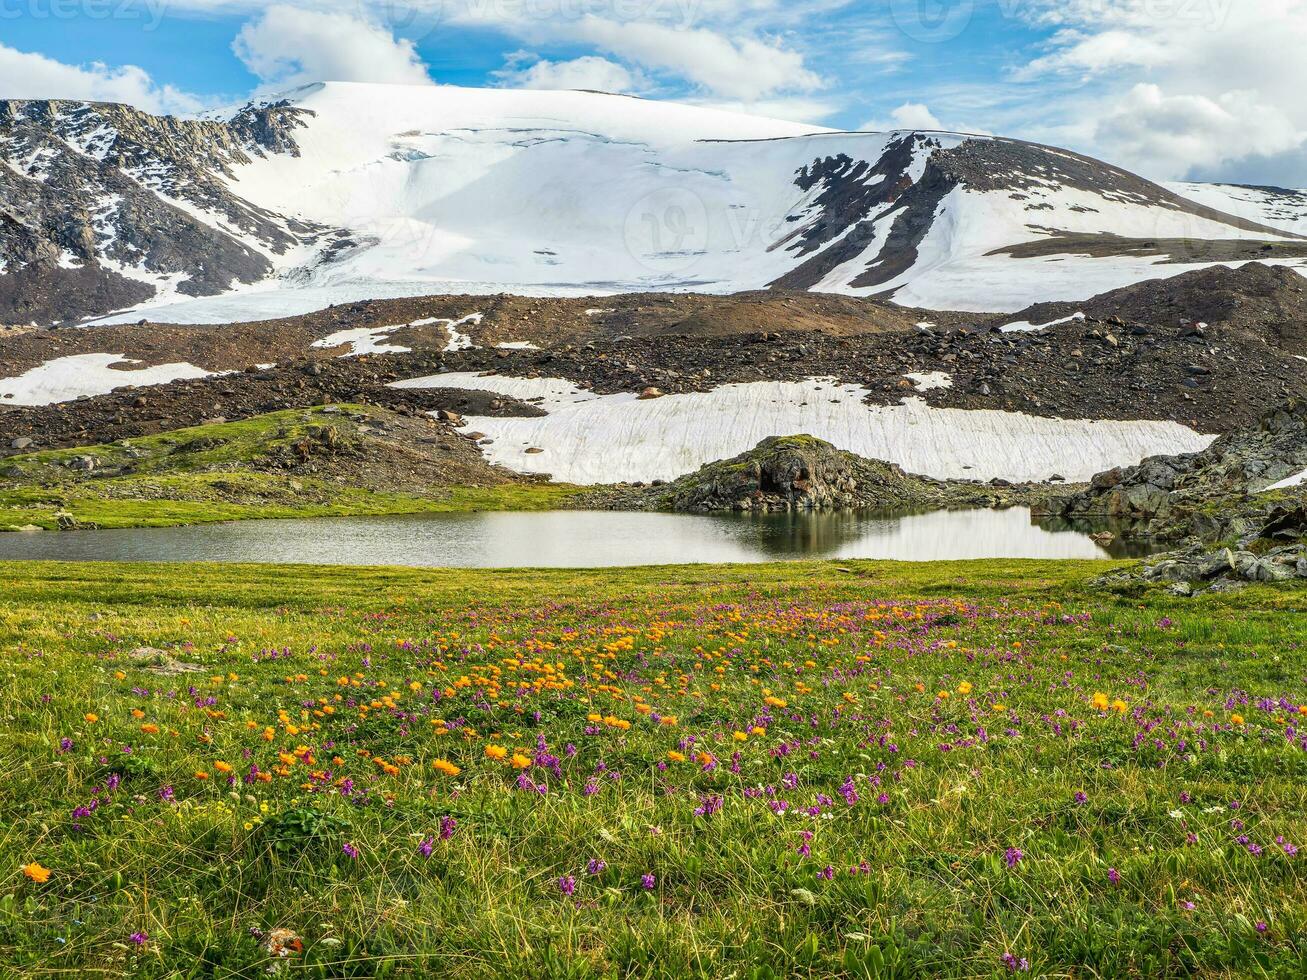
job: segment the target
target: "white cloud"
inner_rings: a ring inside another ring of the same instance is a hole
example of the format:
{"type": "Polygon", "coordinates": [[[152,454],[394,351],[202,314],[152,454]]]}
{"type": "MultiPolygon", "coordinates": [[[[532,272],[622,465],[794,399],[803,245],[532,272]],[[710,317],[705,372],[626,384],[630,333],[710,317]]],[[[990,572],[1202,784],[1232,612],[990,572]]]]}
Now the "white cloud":
{"type": "Polygon", "coordinates": [[[1248,91],[1229,91],[1214,98],[1201,95],[1168,95],[1157,85],[1140,83],[1111,107],[1111,112],[1099,120],[1094,136],[1098,143],[1113,150],[1116,158],[1157,171],[1180,174],[1199,168],[1215,168],[1230,158],[1265,157],[1293,151],[1302,145],[1304,134],[1279,108],[1263,103],[1257,93],[1248,91]]]}
{"type": "Polygon", "coordinates": [[[758,100],[781,92],[810,92],[823,86],[822,78],[805,67],[802,54],[752,37],[733,40],[720,33],[705,28],[682,30],[654,23],[618,22],[588,14],[576,24],[575,35],[607,52],[653,69],[672,72],[715,96],[744,101],[758,100]]]}
{"type": "Polygon", "coordinates": [[[1307,0],[1029,0],[1023,14],[1038,25],[1056,27],[1040,55],[1010,73],[1013,81],[1036,84],[1028,100],[1044,121],[1044,132],[1084,138],[1081,148],[1159,178],[1218,173],[1237,180],[1242,163],[1257,167],[1258,179],[1303,184],[1307,179],[1300,168],[1307,150],[1307,64],[1307,0]]]}
{"type": "Polygon", "coordinates": [[[0,88],[6,98],[83,100],[126,103],[153,113],[193,113],[205,107],[201,99],[167,85],[158,85],[144,69],[132,65],[113,67],[98,63],[81,66],[68,65],[39,54],[25,52],[0,44],[0,88]]]}
{"type": "Polygon", "coordinates": [[[648,81],[639,74],[613,61],[597,56],[585,56],[565,61],[537,60],[527,66],[522,64],[532,56],[520,53],[510,57],[507,68],[494,73],[501,83],[508,87],[532,89],[580,89],[625,94],[640,91],[648,87],[648,81]]]}
{"type": "Polygon", "coordinates": [[[434,84],[412,41],[395,38],[389,30],[372,21],[345,13],[321,12],[279,5],[267,8],[259,18],[244,25],[233,43],[233,50],[250,71],[259,78],[265,88],[286,88],[311,82],[330,81],[353,81],[410,84],[434,84]]]}
{"type": "Polygon", "coordinates": [[[944,126],[924,103],[906,103],[891,111],[889,121],[875,120],[863,124],[859,129],[874,132],[896,130],[945,130],[944,126]]]}

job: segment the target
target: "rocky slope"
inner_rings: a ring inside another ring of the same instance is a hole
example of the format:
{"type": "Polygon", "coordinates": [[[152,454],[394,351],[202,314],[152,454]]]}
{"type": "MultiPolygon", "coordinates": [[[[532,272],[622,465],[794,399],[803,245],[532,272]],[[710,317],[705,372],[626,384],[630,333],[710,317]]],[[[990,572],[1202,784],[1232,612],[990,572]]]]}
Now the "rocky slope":
{"type": "Polygon", "coordinates": [[[192,323],[242,321],[323,308],[331,302],[447,291],[567,294],[693,289],[721,293],[769,287],[891,297],[906,307],[1013,311],[1040,300],[1071,300],[1154,276],[1163,263],[1240,261],[1267,255],[1289,264],[1307,256],[1307,241],[1289,229],[1221,211],[1089,157],[1021,141],[943,133],[834,133],[781,121],[595,93],[502,91],[332,83],[313,85],[215,119],[181,120],[114,105],[28,101],[0,102],[0,321],[49,323],[134,307],[118,317],[192,323]],[[252,292],[239,287],[271,277],[276,281],[252,292]]]}
{"type": "Polygon", "coordinates": [[[249,106],[224,121],[180,119],[154,116],[123,105],[51,101],[0,101],[0,321],[41,323],[87,317],[136,304],[165,292],[191,296],[212,295],[265,278],[274,270],[274,258],[318,237],[323,230],[272,214],[239,198],[226,183],[234,170],[260,155],[297,153],[293,132],[304,124],[304,112],[284,104],[249,106]]]}
{"type": "Polygon", "coordinates": [[[1172,326],[1226,327],[1256,336],[1289,354],[1307,355],[1307,279],[1290,269],[1253,262],[1237,268],[1222,266],[1188,272],[1170,278],[1151,280],[1097,296],[1080,303],[1048,303],[1035,305],[1009,318],[1042,325],[1079,313],[1098,319],[1117,317],[1130,321],[1172,326]]]}

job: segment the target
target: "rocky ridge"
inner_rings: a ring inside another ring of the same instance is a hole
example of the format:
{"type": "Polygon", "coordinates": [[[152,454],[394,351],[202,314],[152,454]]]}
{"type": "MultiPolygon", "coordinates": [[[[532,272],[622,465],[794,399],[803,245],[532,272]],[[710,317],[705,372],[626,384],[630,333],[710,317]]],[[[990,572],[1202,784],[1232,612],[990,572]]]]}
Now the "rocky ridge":
{"type": "Polygon", "coordinates": [[[273,271],[272,258],[295,246],[321,239],[328,231],[266,212],[239,198],[226,183],[233,167],[263,154],[298,154],[293,131],[303,124],[303,111],[283,103],[248,106],[226,121],[155,116],[124,105],[84,102],[11,100],[0,102],[0,253],[5,268],[0,280],[0,321],[48,323],[88,317],[137,304],[167,288],[188,296],[213,295],[264,278],[273,271]]]}

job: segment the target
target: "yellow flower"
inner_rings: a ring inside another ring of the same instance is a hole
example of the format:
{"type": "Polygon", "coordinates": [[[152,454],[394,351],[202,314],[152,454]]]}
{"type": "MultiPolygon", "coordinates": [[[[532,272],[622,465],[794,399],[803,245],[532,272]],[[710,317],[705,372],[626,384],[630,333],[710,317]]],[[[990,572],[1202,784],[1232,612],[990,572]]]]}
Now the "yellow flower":
{"type": "Polygon", "coordinates": [[[958,692],[964,696],[970,694],[973,689],[971,682],[963,681],[957,688],[958,692]]]}
{"type": "Polygon", "coordinates": [[[452,763],[444,759],[438,759],[433,762],[433,768],[445,775],[452,777],[459,775],[461,769],[452,763]]]}
{"type": "Polygon", "coordinates": [[[513,754],[509,760],[512,766],[519,769],[525,769],[531,766],[531,759],[527,756],[520,752],[513,754]]]}
{"type": "Polygon", "coordinates": [[[222,773],[228,773],[232,771],[232,766],[224,761],[215,761],[213,764],[213,768],[222,773]]]}
{"type": "Polygon", "coordinates": [[[38,862],[33,862],[22,867],[23,874],[30,880],[38,884],[45,883],[49,878],[51,874],[51,870],[43,866],[38,862]]]}
{"type": "Polygon", "coordinates": [[[495,760],[500,761],[506,758],[508,754],[508,749],[500,745],[488,745],[485,749],[485,755],[490,758],[495,760]]]}
{"type": "Polygon", "coordinates": [[[1231,715],[1231,722],[1236,726],[1242,726],[1245,724],[1245,720],[1243,716],[1237,713],[1231,715]]]}
{"type": "Polygon", "coordinates": [[[674,762],[682,762],[686,761],[686,756],[678,751],[672,750],[667,753],[668,759],[674,762]]]}
{"type": "Polygon", "coordinates": [[[1111,703],[1111,708],[1121,714],[1125,713],[1128,707],[1126,703],[1120,699],[1116,699],[1111,703]]]}
{"type": "Polygon", "coordinates": [[[84,715],[85,722],[92,724],[98,722],[99,716],[93,712],[89,712],[84,715]]]}
{"type": "Polygon", "coordinates": [[[1098,692],[1093,695],[1092,704],[1095,709],[1101,711],[1107,710],[1109,703],[1107,695],[1101,692],[1098,692]]]}

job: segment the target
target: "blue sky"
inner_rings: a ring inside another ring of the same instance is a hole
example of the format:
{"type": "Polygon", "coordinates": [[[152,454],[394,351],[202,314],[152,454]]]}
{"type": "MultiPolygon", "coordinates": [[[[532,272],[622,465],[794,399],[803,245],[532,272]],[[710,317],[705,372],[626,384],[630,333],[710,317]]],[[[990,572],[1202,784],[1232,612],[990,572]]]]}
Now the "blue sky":
{"type": "Polygon", "coordinates": [[[294,0],[270,5],[249,0],[0,0],[0,97],[68,97],[129,101],[155,111],[194,112],[309,81],[326,79],[471,85],[592,88],[735,108],[841,128],[949,128],[1033,138],[1086,151],[1154,176],[1307,185],[1307,58],[1307,0],[800,0],[413,0],[294,0]]]}

